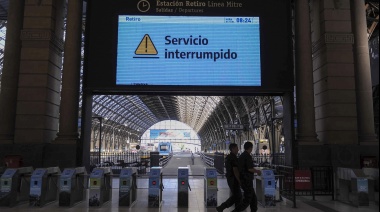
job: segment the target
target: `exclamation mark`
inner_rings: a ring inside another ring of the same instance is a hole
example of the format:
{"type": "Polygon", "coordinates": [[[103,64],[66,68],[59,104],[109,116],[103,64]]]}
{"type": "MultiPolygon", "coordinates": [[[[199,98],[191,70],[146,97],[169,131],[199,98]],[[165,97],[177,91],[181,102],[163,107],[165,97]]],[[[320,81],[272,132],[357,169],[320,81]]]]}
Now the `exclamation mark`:
{"type": "Polygon", "coordinates": [[[148,48],[148,38],[146,36],[145,43],[145,49],[146,47],[145,51],[147,54],[148,48]]]}

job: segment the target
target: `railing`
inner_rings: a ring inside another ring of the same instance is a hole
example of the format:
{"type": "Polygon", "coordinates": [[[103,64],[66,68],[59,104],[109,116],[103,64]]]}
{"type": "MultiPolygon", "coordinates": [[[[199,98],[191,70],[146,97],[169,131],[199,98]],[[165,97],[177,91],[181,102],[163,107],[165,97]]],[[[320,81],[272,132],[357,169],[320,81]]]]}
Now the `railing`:
{"type": "Polygon", "coordinates": [[[172,157],[174,155],[171,153],[166,157],[164,157],[160,158],[159,163],[160,167],[165,167],[172,157]]]}
{"type": "MultiPolygon", "coordinates": [[[[131,152],[109,153],[101,153],[100,164],[99,161],[99,152],[90,152],[90,171],[96,167],[111,167],[114,174],[118,174],[122,168],[127,167],[137,167],[137,175],[146,175],[150,168],[150,154],[146,152],[131,152]]],[[[164,167],[169,161],[172,157],[172,153],[168,157],[164,158],[160,158],[160,163],[159,161],[160,166],[164,167]]]]}
{"type": "Polygon", "coordinates": [[[285,165],[285,157],[284,153],[276,153],[274,154],[252,154],[252,158],[254,162],[255,166],[262,167],[264,167],[270,165],[285,165]]]}
{"type": "Polygon", "coordinates": [[[269,167],[275,170],[275,175],[279,183],[279,187],[280,195],[285,198],[293,202],[293,207],[296,208],[296,200],[295,185],[295,181],[294,168],[289,166],[277,165],[273,165],[269,167]]]}
{"type": "MultiPolygon", "coordinates": [[[[266,167],[274,165],[284,165],[285,163],[285,157],[284,153],[278,153],[274,154],[252,154],[252,158],[254,162],[254,165],[260,167],[266,167]]],[[[202,152],[201,151],[200,156],[203,161],[207,166],[214,167],[217,169],[218,173],[223,174],[224,172],[224,153],[218,153],[218,152],[211,154],[206,154],[202,152]]]]}
{"type": "Polygon", "coordinates": [[[312,197],[314,201],[316,196],[332,196],[332,200],[334,200],[334,185],[333,172],[333,168],[330,166],[314,166],[303,170],[310,170],[311,176],[311,189],[305,190],[295,190],[297,196],[312,196],[312,197]]]}
{"type": "Polygon", "coordinates": [[[214,167],[214,158],[207,155],[202,152],[200,153],[200,157],[205,164],[210,167],[214,167]]]}
{"type": "Polygon", "coordinates": [[[204,154],[202,151],[200,154],[200,157],[202,160],[207,166],[216,168],[217,172],[220,174],[224,174],[224,168],[225,170],[224,163],[224,153],[214,152],[216,153],[208,154],[204,154]]]}
{"type": "Polygon", "coordinates": [[[296,190],[296,185],[297,181],[296,176],[296,169],[289,166],[277,165],[269,165],[269,163],[266,167],[274,169],[276,177],[279,182],[279,189],[281,196],[293,202],[293,207],[296,207],[296,196],[312,196],[314,201],[316,196],[332,196],[332,200],[334,200],[334,189],[333,168],[329,166],[316,166],[308,168],[302,169],[297,169],[298,170],[310,170],[311,176],[310,182],[311,188],[307,190],[296,190]]]}
{"type": "Polygon", "coordinates": [[[215,154],[214,152],[214,166],[219,174],[224,174],[224,170],[225,166],[224,164],[225,160],[224,153],[220,153],[216,152],[215,154]]]}
{"type": "Polygon", "coordinates": [[[332,200],[334,200],[334,180],[333,167],[329,166],[320,166],[318,167],[311,167],[312,176],[313,188],[313,200],[315,200],[315,196],[332,196],[332,200]]]}

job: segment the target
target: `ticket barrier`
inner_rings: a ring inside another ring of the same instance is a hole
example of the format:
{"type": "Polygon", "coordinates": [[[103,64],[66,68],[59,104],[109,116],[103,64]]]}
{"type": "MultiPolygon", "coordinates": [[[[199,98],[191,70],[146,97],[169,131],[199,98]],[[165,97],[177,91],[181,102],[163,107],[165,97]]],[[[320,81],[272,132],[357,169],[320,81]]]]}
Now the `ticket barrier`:
{"type": "Polygon", "coordinates": [[[123,168],[120,173],[119,180],[119,206],[131,206],[136,202],[137,196],[137,168],[135,167],[129,167],[127,168],[123,168]]]}
{"type": "Polygon", "coordinates": [[[99,168],[95,168],[90,175],[89,200],[89,206],[95,206],[100,207],[105,203],[111,200],[112,196],[112,174],[111,167],[103,167],[99,168]]]}
{"type": "Polygon", "coordinates": [[[338,183],[339,192],[337,196],[338,200],[346,203],[351,204],[357,207],[365,207],[369,206],[369,184],[373,184],[373,180],[368,178],[361,169],[354,169],[337,167],[337,171],[338,183]]]}
{"type": "Polygon", "coordinates": [[[205,167],[204,174],[204,196],[205,206],[208,207],[216,207],[217,205],[217,193],[218,189],[217,188],[217,171],[215,168],[211,167],[205,167]]]}
{"type": "Polygon", "coordinates": [[[149,180],[148,199],[148,207],[152,207],[156,208],[161,207],[162,199],[162,191],[164,187],[163,188],[162,179],[162,174],[161,167],[152,167],[150,170],[149,176],[149,180]]]}
{"type": "Polygon", "coordinates": [[[30,187],[29,204],[31,206],[37,206],[41,207],[49,203],[56,201],[58,196],[58,180],[61,173],[60,169],[57,167],[51,167],[47,168],[37,168],[33,173],[31,177],[30,187]]]}
{"type": "Polygon", "coordinates": [[[178,207],[188,207],[189,197],[189,189],[191,190],[189,183],[189,168],[187,167],[178,167],[178,207]]]}
{"type": "Polygon", "coordinates": [[[256,187],[257,201],[264,207],[272,206],[276,206],[276,186],[275,176],[273,170],[269,169],[262,169],[261,172],[261,176],[258,176],[254,179],[256,179],[256,187]]]}
{"type": "Polygon", "coordinates": [[[375,201],[375,202],[378,206],[379,200],[379,169],[377,168],[362,168],[363,172],[368,178],[368,187],[369,201],[375,201]]]}
{"type": "Polygon", "coordinates": [[[75,204],[79,202],[81,202],[85,200],[86,190],[86,186],[85,186],[87,181],[86,177],[87,173],[84,167],[79,167],[75,168],[65,168],[61,175],[60,180],[59,206],[64,206],[71,207],[75,204]]]}
{"type": "Polygon", "coordinates": [[[5,172],[6,168],[7,167],[0,167],[0,176],[5,172]]]}
{"type": "Polygon", "coordinates": [[[21,168],[9,168],[5,170],[0,179],[0,206],[7,206],[12,207],[21,203],[29,201],[30,181],[30,177],[33,171],[33,167],[23,167],[21,168]]]}

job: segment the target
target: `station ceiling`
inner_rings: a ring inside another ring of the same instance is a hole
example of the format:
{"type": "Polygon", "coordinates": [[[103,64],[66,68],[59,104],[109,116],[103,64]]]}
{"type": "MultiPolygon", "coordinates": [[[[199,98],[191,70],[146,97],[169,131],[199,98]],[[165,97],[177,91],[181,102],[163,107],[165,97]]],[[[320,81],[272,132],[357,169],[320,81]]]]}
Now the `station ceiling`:
{"type": "MultiPolygon", "coordinates": [[[[101,117],[112,126],[123,127],[126,131],[131,132],[139,137],[151,126],[161,121],[168,120],[176,120],[185,123],[194,129],[204,139],[208,140],[212,133],[221,129],[223,124],[230,124],[259,125],[264,124],[267,120],[269,113],[280,118],[282,115],[282,101],[281,97],[254,96],[188,96],[126,95],[95,95],[93,101],[93,116],[101,117]],[[272,105],[275,111],[271,112],[269,108],[272,105]]],[[[368,32],[369,37],[378,35],[379,5],[379,1],[374,1],[366,0],[366,8],[368,32]]],[[[0,0],[0,30],[6,28],[7,13],[9,4],[9,0],[0,0]]],[[[0,86],[1,84],[1,77],[4,54],[4,49],[0,47],[0,86]]],[[[5,38],[5,34],[3,34],[0,40],[4,42],[5,38]]],[[[84,19],[85,17],[85,8],[84,10],[84,19]]]]}

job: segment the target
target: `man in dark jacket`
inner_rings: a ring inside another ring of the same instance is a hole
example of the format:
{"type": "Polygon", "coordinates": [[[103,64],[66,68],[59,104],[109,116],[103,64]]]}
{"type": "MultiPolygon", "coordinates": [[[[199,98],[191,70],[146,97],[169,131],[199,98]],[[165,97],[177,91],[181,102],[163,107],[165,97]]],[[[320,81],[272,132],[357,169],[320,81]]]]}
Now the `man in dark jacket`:
{"type": "Polygon", "coordinates": [[[241,204],[233,210],[233,212],[242,211],[243,211],[249,206],[250,206],[251,212],[256,212],[258,208],[257,207],[257,199],[253,186],[254,173],[261,174],[261,171],[254,168],[251,153],[253,149],[253,144],[250,142],[246,142],[244,145],[244,149],[245,151],[240,155],[238,160],[239,168],[241,179],[241,186],[244,192],[244,198],[242,204],[241,204]]]}
{"type": "Polygon", "coordinates": [[[229,146],[230,153],[225,159],[226,176],[227,182],[231,192],[230,191],[231,194],[229,198],[219,206],[215,208],[218,212],[222,212],[225,209],[230,207],[235,204],[235,207],[239,205],[241,199],[240,182],[240,174],[238,168],[238,163],[237,154],[239,150],[237,144],[233,143],[232,142],[229,146]]]}

